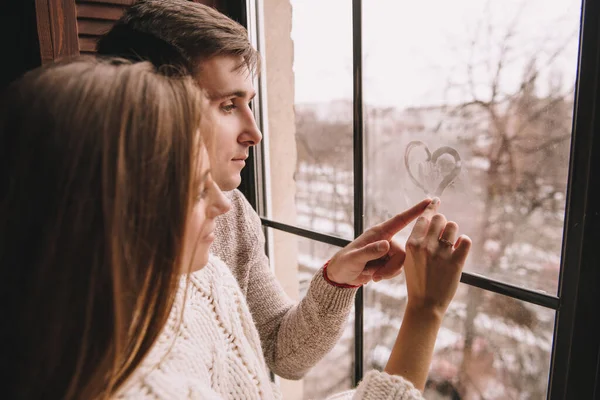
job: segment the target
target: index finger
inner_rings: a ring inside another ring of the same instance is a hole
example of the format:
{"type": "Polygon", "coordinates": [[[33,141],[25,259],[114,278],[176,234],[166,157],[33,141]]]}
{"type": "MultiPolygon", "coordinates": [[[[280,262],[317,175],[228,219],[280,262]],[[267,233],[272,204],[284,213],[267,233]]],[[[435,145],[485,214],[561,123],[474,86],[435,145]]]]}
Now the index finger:
{"type": "MultiPolygon", "coordinates": [[[[420,215],[426,211],[432,202],[432,199],[425,199],[405,211],[380,224],[377,228],[381,235],[381,237],[389,240],[398,232],[405,227],[420,215]]],[[[428,218],[430,219],[433,214],[428,218]]]]}
{"type": "Polygon", "coordinates": [[[415,237],[420,238],[425,236],[426,234],[431,220],[436,213],[440,202],[439,198],[435,197],[431,202],[426,208],[421,215],[414,226],[411,233],[411,237],[415,237]]]}

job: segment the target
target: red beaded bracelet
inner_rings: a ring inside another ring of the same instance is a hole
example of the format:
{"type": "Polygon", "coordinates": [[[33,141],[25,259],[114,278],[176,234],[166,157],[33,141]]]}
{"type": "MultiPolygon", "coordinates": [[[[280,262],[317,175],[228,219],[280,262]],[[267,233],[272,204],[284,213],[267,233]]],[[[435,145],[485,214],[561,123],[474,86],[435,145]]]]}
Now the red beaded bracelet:
{"type": "Polygon", "coordinates": [[[327,268],[331,260],[328,260],[323,267],[323,276],[326,282],[333,286],[341,288],[359,288],[363,285],[356,285],[342,284],[334,282],[329,279],[327,275],[327,268]]]}

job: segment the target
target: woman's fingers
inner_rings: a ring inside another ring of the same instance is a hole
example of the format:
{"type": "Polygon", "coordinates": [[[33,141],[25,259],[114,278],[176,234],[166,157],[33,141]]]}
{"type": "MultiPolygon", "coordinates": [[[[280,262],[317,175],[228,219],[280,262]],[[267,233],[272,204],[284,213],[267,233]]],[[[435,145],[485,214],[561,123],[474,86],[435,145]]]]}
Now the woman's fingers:
{"type": "Polygon", "coordinates": [[[426,240],[431,243],[432,241],[437,243],[443,230],[446,225],[447,221],[444,215],[440,214],[435,214],[431,220],[426,237],[426,240]]]}
{"type": "Polygon", "coordinates": [[[435,197],[431,202],[417,219],[417,220],[411,232],[411,236],[417,239],[421,239],[425,236],[427,232],[432,218],[436,213],[439,206],[440,202],[439,198],[435,197]]]}
{"type": "Polygon", "coordinates": [[[457,236],[459,227],[454,221],[447,222],[439,239],[440,243],[450,249],[454,246],[457,236]]]}
{"type": "Polygon", "coordinates": [[[471,239],[465,235],[461,235],[458,239],[455,244],[455,249],[452,256],[455,261],[461,265],[463,265],[465,262],[471,247],[472,243],[471,239]]]}

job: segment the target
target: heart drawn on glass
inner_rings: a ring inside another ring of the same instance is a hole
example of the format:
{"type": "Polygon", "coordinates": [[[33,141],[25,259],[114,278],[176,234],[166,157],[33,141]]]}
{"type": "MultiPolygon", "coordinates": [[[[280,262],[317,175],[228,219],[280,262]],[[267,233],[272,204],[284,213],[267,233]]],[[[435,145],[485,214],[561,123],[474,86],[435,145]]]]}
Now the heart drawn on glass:
{"type": "Polygon", "coordinates": [[[460,155],[454,148],[448,146],[444,146],[437,149],[432,153],[424,143],[420,141],[411,141],[406,148],[404,158],[406,168],[410,178],[415,185],[424,191],[426,195],[440,196],[443,192],[454,180],[460,173],[462,166],[460,155]],[[422,149],[426,155],[426,159],[411,167],[410,158],[411,153],[418,149],[422,149]],[[450,155],[455,160],[452,165],[448,159],[440,159],[444,155],[450,155]],[[411,168],[417,167],[416,175],[411,168]]]}

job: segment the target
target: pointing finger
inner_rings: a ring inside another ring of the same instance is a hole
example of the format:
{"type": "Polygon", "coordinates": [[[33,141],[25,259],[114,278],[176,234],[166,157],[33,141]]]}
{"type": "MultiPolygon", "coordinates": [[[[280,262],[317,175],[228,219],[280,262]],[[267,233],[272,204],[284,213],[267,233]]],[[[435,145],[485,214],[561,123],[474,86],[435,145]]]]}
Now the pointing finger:
{"type": "Polygon", "coordinates": [[[398,232],[409,224],[429,207],[432,202],[430,199],[425,199],[415,205],[407,210],[391,218],[375,227],[378,232],[380,232],[381,238],[390,239],[398,232]]]}

